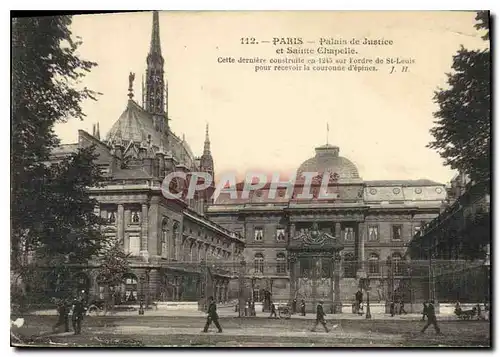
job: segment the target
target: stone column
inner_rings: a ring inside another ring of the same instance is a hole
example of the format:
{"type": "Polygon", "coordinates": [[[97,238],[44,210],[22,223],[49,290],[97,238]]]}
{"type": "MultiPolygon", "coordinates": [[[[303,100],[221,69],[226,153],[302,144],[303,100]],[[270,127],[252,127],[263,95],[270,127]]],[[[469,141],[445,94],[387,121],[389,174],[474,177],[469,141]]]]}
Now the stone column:
{"type": "Polygon", "coordinates": [[[159,214],[158,210],[159,208],[159,197],[156,196],[151,198],[148,215],[148,232],[146,241],[150,240],[147,243],[148,250],[150,255],[158,256],[159,254],[161,243],[161,228],[159,232],[159,214]]]}
{"type": "Polygon", "coordinates": [[[149,257],[148,250],[148,206],[145,202],[142,205],[142,212],[141,216],[142,220],[141,225],[141,248],[140,255],[147,261],[149,257]]]}
{"type": "Polygon", "coordinates": [[[335,295],[334,302],[334,313],[342,313],[342,304],[340,294],[341,294],[340,287],[340,282],[341,262],[341,258],[339,252],[335,252],[333,259],[334,261],[334,291],[335,295]]]}
{"type": "Polygon", "coordinates": [[[358,240],[357,244],[358,254],[358,277],[364,277],[365,269],[365,265],[364,246],[366,233],[365,230],[365,223],[363,222],[359,222],[358,225],[358,240]]]}
{"type": "Polygon", "coordinates": [[[335,237],[339,240],[341,240],[342,236],[341,231],[341,224],[340,222],[336,222],[335,225],[335,237]]]}
{"type": "Polygon", "coordinates": [[[244,259],[242,259],[239,263],[238,282],[239,286],[238,307],[239,312],[238,316],[240,317],[244,317],[245,305],[245,279],[246,267],[246,263],[244,259]]]}
{"type": "Polygon", "coordinates": [[[123,241],[124,246],[124,250],[125,252],[129,252],[129,242],[128,238],[126,239],[125,240],[124,231],[124,208],[123,204],[118,204],[117,211],[117,215],[116,219],[117,225],[117,240],[119,241],[123,241]]]}
{"type": "Polygon", "coordinates": [[[225,283],[225,292],[224,299],[226,303],[229,301],[229,280],[226,280],[225,283]]]}
{"type": "Polygon", "coordinates": [[[318,291],[317,293],[318,275],[318,271],[321,267],[320,268],[321,262],[321,258],[317,257],[307,257],[308,260],[309,258],[309,263],[312,268],[311,271],[311,275],[312,285],[311,289],[312,299],[312,308],[311,312],[314,312],[316,308],[317,301],[318,301],[317,297],[318,291]]]}
{"type": "Polygon", "coordinates": [[[295,232],[296,228],[294,227],[296,227],[295,223],[291,223],[290,226],[289,239],[293,238],[294,237],[296,233],[295,232]]]}
{"type": "Polygon", "coordinates": [[[293,301],[296,297],[297,281],[296,265],[298,265],[297,262],[297,258],[295,253],[289,253],[288,256],[289,271],[290,277],[289,285],[290,287],[290,303],[291,305],[293,301]]]}
{"type": "Polygon", "coordinates": [[[335,265],[334,259],[331,259],[329,263],[330,263],[330,272],[332,273],[330,276],[330,284],[329,299],[332,305],[331,306],[331,311],[329,312],[333,313],[335,311],[334,309],[335,305],[334,292],[334,285],[335,281],[334,277],[335,265]]]}

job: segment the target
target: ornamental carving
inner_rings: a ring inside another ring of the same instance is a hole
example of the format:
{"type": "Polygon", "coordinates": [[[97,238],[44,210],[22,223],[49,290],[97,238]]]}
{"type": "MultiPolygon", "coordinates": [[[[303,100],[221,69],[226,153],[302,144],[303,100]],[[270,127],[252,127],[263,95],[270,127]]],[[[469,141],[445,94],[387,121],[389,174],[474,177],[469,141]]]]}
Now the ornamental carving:
{"type": "Polygon", "coordinates": [[[289,247],[302,249],[305,248],[312,248],[316,250],[339,250],[343,249],[343,245],[333,236],[325,232],[320,231],[317,222],[313,222],[311,229],[302,229],[296,236],[291,239],[289,247]]]}

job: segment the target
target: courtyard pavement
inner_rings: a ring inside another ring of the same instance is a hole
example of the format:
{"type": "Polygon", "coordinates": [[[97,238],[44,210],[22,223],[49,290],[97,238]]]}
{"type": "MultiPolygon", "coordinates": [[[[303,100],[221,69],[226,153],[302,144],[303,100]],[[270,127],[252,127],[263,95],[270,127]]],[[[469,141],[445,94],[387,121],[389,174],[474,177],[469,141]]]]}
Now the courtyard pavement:
{"type": "MultiPolygon", "coordinates": [[[[185,317],[206,317],[206,313],[201,311],[184,309],[153,309],[145,310],[145,316],[185,317]]],[[[397,315],[391,317],[390,314],[371,312],[371,319],[376,320],[419,320],[423,316],[419,313],[412,313],[397,315]]],[[[328,319],[343,320],[361,320],[366,319],[365,315],[354,314],[350,311],[337,314],[327,314],[328,319]]],[[[235,312],[234,306],[219,306],[217,310],[220,317],[238,317],[238,312],[235,312]]],[[[138,316],[138,310],[130,311],[110,311],[105,314],[107,316],[138,316]]],[[[32,311],[31,315],[38,315],[57,316],[56,309],[32,311]]],[[[304,316],[297,314],[292,315],[292,319],[299,319],[314,320],[317,316],[313,313],[309,313],[304,316]]],[[[437,315],[440,320],[458,320],[454,314],[446,313],[442,313],[437,315]]],[[[255,317],[262,318],[269,318],[270,314],[257,309],[255,317]]]]}
{"type": "Polygon", "coordinates": [[[71,333],[53,333],[51,327],[57,320],[57,316],[25,316],[26,324],[21,328],[11,330],[19,340],[11,339],[15,345],[64,347],[87,346],[143,347],[148,346],[171,347],[185,346],[198,347],[289,347],[293,346],[326,347],[418,347],[429,346],[440,347],[463,346],[486,347],[490,346],[490,324],[485,321],[476,321],[438,320],[443,334],[437,335],[431,326],[423,335],[419,332],[425,323],[401,316],[391,319],[338,319],[336,315],[327,315],[328,334],[319,325],[315,333],[310,331],[314,325],[313,314],[304,318],[293,316],[290,320],[256,317],[238,318],[221,316],[220,323],[225,331],[218,333],[213,325],[207,334],[201,332],[205,322],[205,316],[166,316],[158,315],[110,316],[88,317],[84,319],[82,334],[76,336],[71,333]]]}

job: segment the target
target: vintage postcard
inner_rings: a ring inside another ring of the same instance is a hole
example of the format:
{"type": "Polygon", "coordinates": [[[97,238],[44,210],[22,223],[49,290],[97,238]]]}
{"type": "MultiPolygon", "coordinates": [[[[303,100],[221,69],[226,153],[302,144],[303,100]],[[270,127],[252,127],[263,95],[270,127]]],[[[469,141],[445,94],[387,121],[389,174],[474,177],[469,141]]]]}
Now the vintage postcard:
{"type": "Polygon", "coordinates": [[[491,347],[490,199],[491,103],[490,13],[486,11],[143,11],[139,12],[29,17],[12,16],[12,58],[11,345],[19,347],[412,347],[491,347]]]}

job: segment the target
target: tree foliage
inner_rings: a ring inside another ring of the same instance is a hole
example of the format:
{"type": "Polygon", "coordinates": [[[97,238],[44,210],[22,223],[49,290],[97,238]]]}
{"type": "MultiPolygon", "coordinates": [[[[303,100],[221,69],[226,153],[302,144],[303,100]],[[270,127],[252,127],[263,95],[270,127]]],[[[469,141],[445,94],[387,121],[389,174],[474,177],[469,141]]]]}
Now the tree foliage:
{"type": "MultiPolygon", "coordinates": [[[[486,182],[490,180],[491,140],[491,94],[490,86],[491,60],[489,48],[482,50],[467,50],[462,46],[453,58],[452,73],[447,74],[448,89],[441,88],[435,94],[434,100],[439,106],[439,110],[434,113],[436,126],[431,129],[434,140],[427,146],[437,150],[441,157],[445,159],[445,164],[460,172],[468,174],[474,182],[486,182]]],[[[479,12],[476,18],[478,22],[476,28],[489,30],[489,12],[479,12]]],[[[489,39],[489,31],[483,38],[489,39]]]]}
{"type": "Polygon", "coordinates": [[[97,202],[89,197],[87,188],[98,185],[102,178],[99,169],[94,162],[96,158],[92,148],[81,149],[58,162],[51,162],[51,154],[60,142],[53,130],[55,122],[64,122],[71,118],[83,119],[84,115],[80,103],[86,99],[95,99],[97,94],[81,85],[81,79],[97,64],[79,58],[77,50],[82,41],[73,41],[69,27],[71,23],[71,16],[20,18],[12,20],[12,93],[11,210],[11,266],[13,271],[23,274],[28,281],[26,274],[38,270],[39,264],[45,264],[53,267],[55,275],[65,275],[57,272],[69,263],[86,261],[101,250],[103,239],[100,233],[100,219],[92,213],[97,202]],[[27,260],[27,254],[37,257],[36,265],[29,267],[34,262],[27,260]]]}
{"type": "Polygon", "coordinates": [[[128,258],[130,254],[125,253],[123,250],[123,243],[117,240],[111,243],[107,249],[103,253],[98,270],[98,281],[99,283],[108,287],[114,287],[122,283],[123,279],[123,275],[129,271],[129,267],[128,258]]]}

